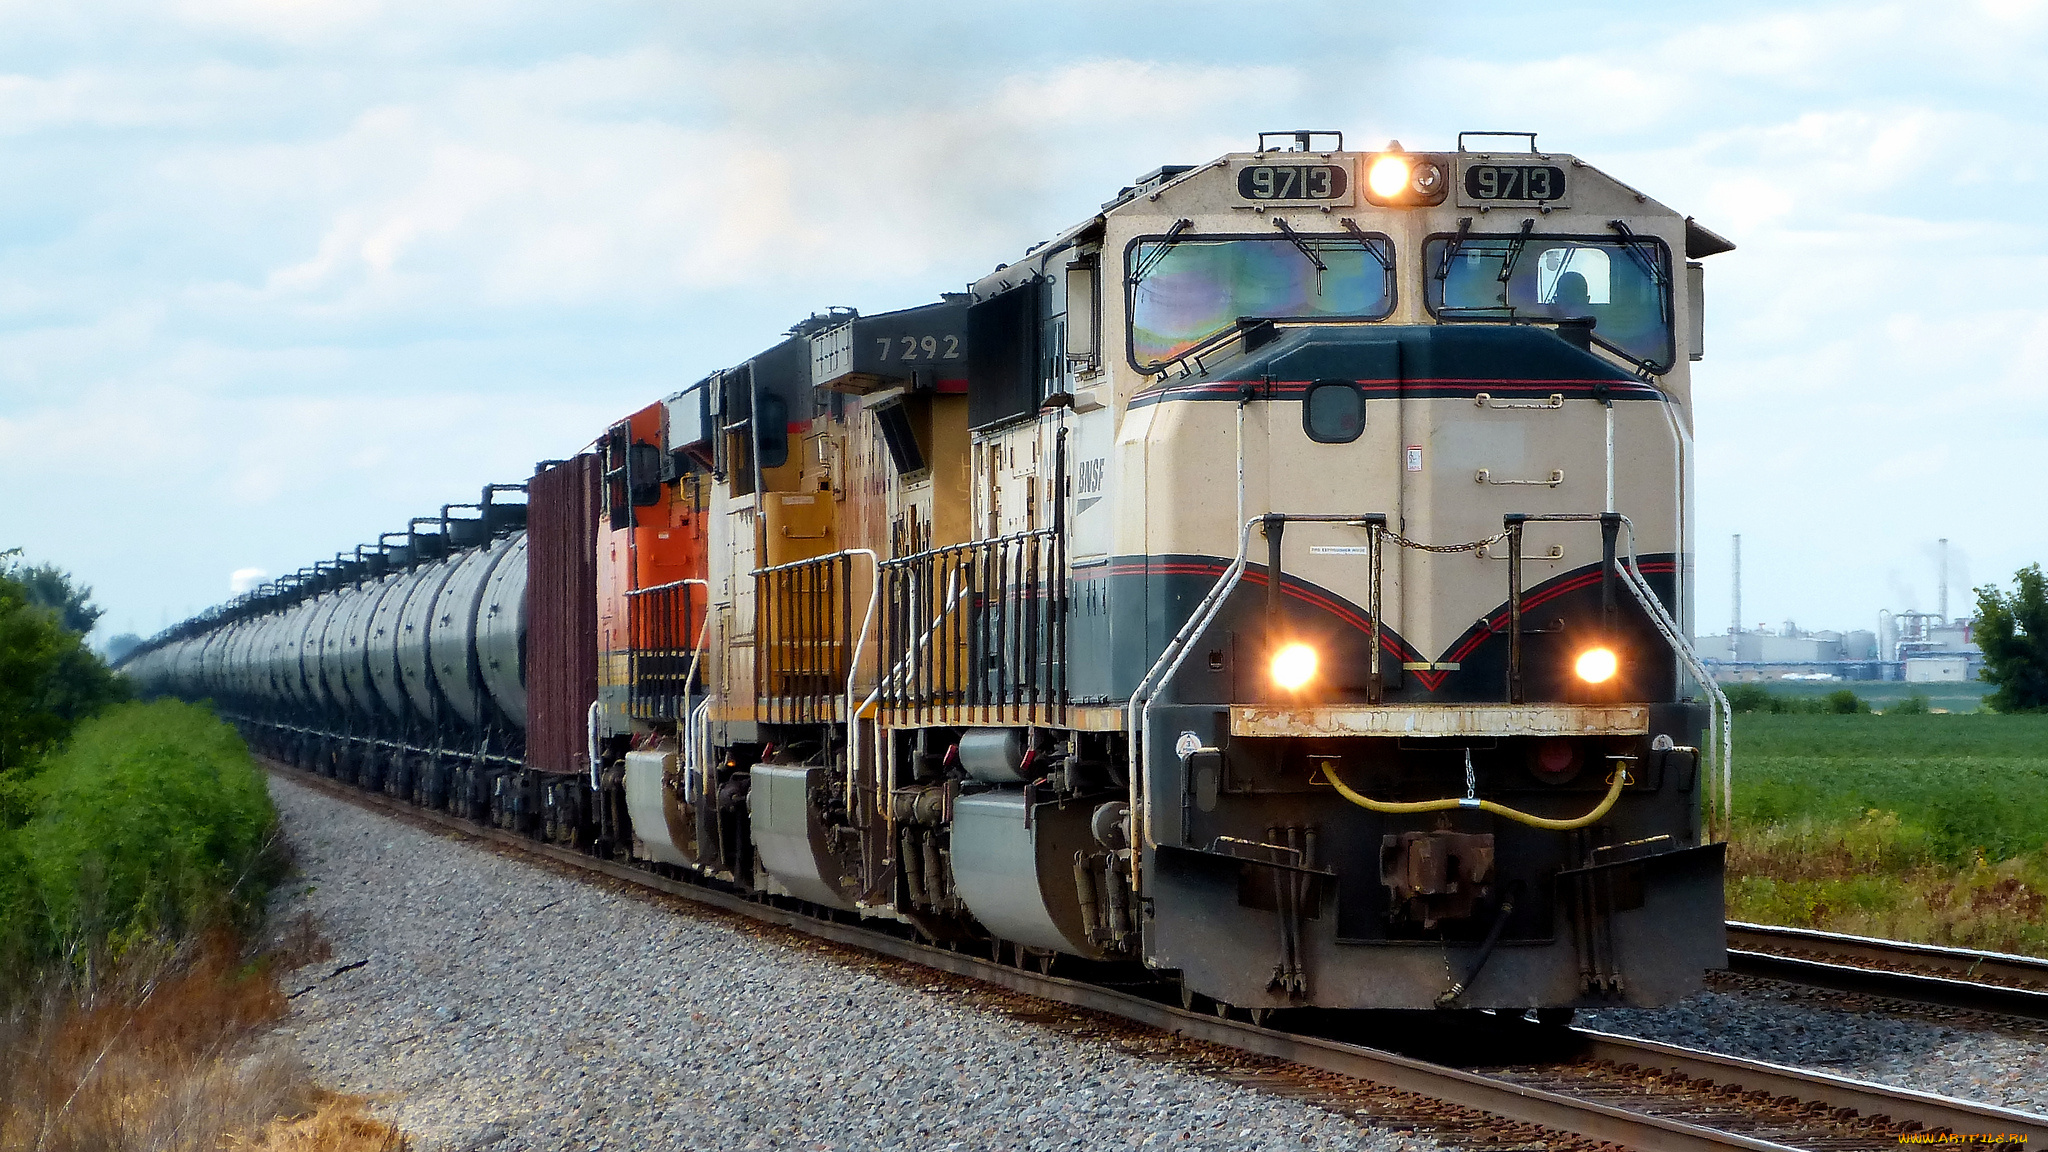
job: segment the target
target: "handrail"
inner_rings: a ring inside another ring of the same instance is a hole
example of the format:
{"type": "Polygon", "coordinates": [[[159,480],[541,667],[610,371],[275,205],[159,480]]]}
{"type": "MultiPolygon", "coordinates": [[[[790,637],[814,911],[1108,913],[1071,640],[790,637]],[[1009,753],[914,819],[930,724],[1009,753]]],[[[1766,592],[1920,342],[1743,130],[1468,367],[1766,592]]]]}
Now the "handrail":
{"type": "Polygon", "coordinates": [[[879,567],[890,569],[907,567],[917,562],[934,558],[950,552],[961,552],[985,550],[991,547],[1035,539],[1054,539],[1059,529],[1049,527],[1023,531],[995,537],[989,537],[940,546],[879,562],[879,567]]]}
{"type": "Polygon", "coordinates": [[[879,565],[887,587],[882,622],[884,649],[902,661],[878,682],[884,706],[898,711],[899,718],[931,716],[933,709],[971,711],[1046,704],[1063,711],[1066,699],[1064,622],[1067,600],[1063,531],[1056,517],[1054,526],[922,549],[879,565]],[[928,625],[940,586],[946,587],[944,607],[928,625]],[[953,614],[964,599],[972,611],[953,614]]]}
{"type": "Polygon", "coordinates": [[[848,723],[852,722],[853,701],[861,654],[865,646],[876,612],[882,587],[881,572],[884,563],[872,548],[848,548],[821,555],[750,570],[749,575],[759,582],[761,577],[809,569],[822,569],[835,562],[848,561],[857,556],[865,556],[871,564],[871,589],[859,635],[847,657],[848,670],[842,695],[842,706],[848,710],[848,723]]]}
{"type": "Polygon", "coordinates": [[[858,717],[854,702],[855,688],[861,658],[876,612],[882,587],[881,570],[884,565],[875,550],[867,548],[849,548],[818,556],[752,570],[749,574],[758,581],[761,576],[823,565],[864,555],[871,563],[871,583],[870,596],[854,646],[847,656],[848,667],[843,697],[848,727],[848,764],[845,782],[846,801],[850,812],[854,807],[855,782],[858,777],[858,740],[854,738],[858,717]]]}
{"type": "MultiPolygon", "coordinates": [[[[1715,722],[1713,712],[1718,708],[1720,714],[1719,745],[1714,758],[1721,778],[1721,812],[1723,839],[1732,839],[1732,708],[1725,694],[1684,638],[1676,622],[1653,593],[1640,571],[1633,524],[1625,515],[1620,521],[1628,530],[1628,552],[1626,564],[1617,564],[1627,585],[1667,643],[1710,697],[1709,742],[1711,748],[1715,722]]],[[[1709,834],[1713,806],[1709,801],[1709,834]]]]}
{"type": "Polygon", "coordinates": [[[691,577],[667,583],[650,587],[628,590],[625,594],[628,599],[656,592],[665,591],[692,584],[705,587],[708,595],[708,581],[691,577]]]}
{"type": "MultiPolygon", "coordinates": [[[[1385,514],[1266,514],[1246,518],[1242,525],[1238,550],[1235,558],[1139,682],[1126,706],[1127,767],[1130,810],[1142,816],[1140,845],[1157,842],[1152,834],[1150,805],[1143,804],[1141,745],[1156,689],[1175,675],[1196,640],[1213,622],[1229,592],[1239,584],[1246,566],[1252,525],[1271,521],[1350,524],[1368,527],[1370,543],[1376,547],[1378,530],[1384,528],[1385,514]]],[[[1132,854],[1132,889],[1137,891],[1137,853],[1132,854]]],[[[1372,657],[1377,660],[1378,619],[1376,614],[1373,620],[1375,645],[1372,657]]],[[[1267,575],[1275,583],[1274,596],[1282,575],[1277,569],[1267,575]]]]}
{"type": "MultiPolygon", "coordinates": [[[[1690,675],[1702,686],[1709,698],[1708,741],[1721,782],[1720,814],[1724,839],[1732,834],[1732,709],[1724,693],[1684,637],[1681,629],[1649,586],[1640,569],[1633,523],[1627,516],[1617,513],[1553,513],[1516,515],[1513,524],[1547,522],[1594,522],[1610,515],[1628,530],[1627,558],[1615,558],[1614,568],[1659,634],[1690,675]]],[[[1519,607],[1518,573],[1510,571],[1512,610],[1519,607]]],[[[1709,795],[1708,830],[1711,834],[1715,808],[1711,791],[1709,795]]],[[[1511,672],[1519,674],[1518,659],[1511,657],[1511,672]]],[[[1515,640],[1519,640],[1519,622],[1512,624],[1515,640]]]]}

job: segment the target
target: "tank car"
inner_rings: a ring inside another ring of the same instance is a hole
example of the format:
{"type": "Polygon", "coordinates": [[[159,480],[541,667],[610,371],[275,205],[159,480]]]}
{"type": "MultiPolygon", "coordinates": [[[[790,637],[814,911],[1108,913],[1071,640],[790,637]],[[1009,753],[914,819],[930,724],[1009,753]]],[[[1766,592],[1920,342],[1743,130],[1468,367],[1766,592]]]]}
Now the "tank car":
{"type": "Polygon", "coordinates": [[[415,801],[493,819],[516,819],[524,784],[525,505],[505,498],[525,485],[487,485],[477,504],[453,504],[362,547],[265,585],[167,632],[126,661],[122,670],[146,692],[214,700],[261,749],[319,772],[415,801]]]}
{"type": "MultiPolygon", "coordinates": [[[[1461,135],[1452,151],[1348,150],[1337,133],[1285,132],[1201,165],[1156,168],[1081,221],[955,294],[900,312],[816,314],[763,352],[627,416],[529,482],[526,695],[492,787],[520,798],[490,811],[533,832],[759,896],[861,916],[1043,966],[1071,957],[1176,976],[1187,1000],[1262,1014],[1295,1007],[1541,1009],[1670,1002],[1725,962],[1722,881],[1728,755],[1725,704],[1690,649],[1692,363],[1704,347],[1703,260],[1733,245],[1575,156],[1538,150],[1533,135],[1461,135]]],[[[483,554],[433,570],[353,575],[282,615],[241,612],[199,622],[136,669],[332,725],[375,711],[380,734],[434,763],[514,713],[480,649],[483,554]],[[379,653],[326,675],[328,633],[379,653]],[[433,632],[443,604],[468,624],[433,632]]]]}

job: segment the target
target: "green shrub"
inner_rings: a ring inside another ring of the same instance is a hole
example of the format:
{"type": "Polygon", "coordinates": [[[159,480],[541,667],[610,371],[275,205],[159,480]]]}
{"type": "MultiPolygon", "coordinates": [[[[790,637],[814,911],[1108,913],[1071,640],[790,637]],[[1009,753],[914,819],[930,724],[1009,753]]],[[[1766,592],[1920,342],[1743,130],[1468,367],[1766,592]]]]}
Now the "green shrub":
{"type": "Polygon", "coordinates": [[[1810,697],[1777,695],[1758,683],[1741,683],[1725,686],[1724,692],[1735,713],[1788,714],[1861,714],[1870,712],[1870,705],[1849,689],[1838,689],[1818,698],[1810,697]]]}
{"type": "Polygon", "coordinates": [[[1885,715],[1921,715],[1928,714],[1930,710],[1930,702],[1928,697],[1921,693],[1916,692],[1911,696],[1890,702],[1883,710],[1885,715]]]}
{"type": "Polygon", "coordinates": [[[39,604],[30,587],[4,570],[0,570],[0,777],[30,769],[46,751],[60,743],[84,717],[127,696],[127,682],[113,674],[97,656],[84,646],[81,635],[64,629],[59,611],[39,604]]]}
{"type": "Polygon", "coordinates": [[[237,733],[205,709],[173,700],[118,706],[82,724],[27,786],[33,808],[27,821],[12,837],[28,877],[40,929],[31,933],[40,949],[84,960],[119,951],[140,939],[183,936],[224,920],[246,923],[257,910],[275,866],[269,848],[276,818],[262,776],[237,733]]]}
{"type": "Polygon", "coordinates": [[[30,877],[27,862],[20,850],[16,834],[0,825],[0,1004],[4,1004],[9,993],[18,990],[8,985],[26,977],[33,967],[41,928],[41,902],[30,877]]]}
{"type": "Polygon", "coordinates": [[[1870,712],[1869,705],[1849,689],[1840,689],[1826,695],[1820,702],[1823,711],[1829,714],[1840,714],[1851,715],[1870,712]]]}
{"type": "Polygon", "coordinates": [[[1724,693],[1733,712],[1740,713],[1772,712],[1775,699],[1765,687],[1758,683],[1745,682],[1725,686],[1724,693]]]}

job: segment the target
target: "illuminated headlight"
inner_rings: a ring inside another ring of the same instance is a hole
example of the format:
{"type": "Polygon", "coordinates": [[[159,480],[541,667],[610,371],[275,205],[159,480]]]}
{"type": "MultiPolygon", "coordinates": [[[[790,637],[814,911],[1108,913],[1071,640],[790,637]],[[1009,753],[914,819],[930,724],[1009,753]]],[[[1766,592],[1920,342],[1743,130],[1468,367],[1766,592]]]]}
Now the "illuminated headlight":
{"type": "Polygon", "coordinates": [[[1582,680],[1590,684],[1601,684],[1613,678],[1618,670],[1618,657],[1610,648],[1594,647],[1583,652],[1577,657],[1574,668],[1576,675],[1582,680]]]}
{"type": "MultiPolygon", "coordinates": [[[[1374,195],[1382,199],[1390,200],[1398,197],[1408,190],[1411,173],[1411,168],[1407,159],[1399,155],[1385,154],[1374,160],[1368,171],[1368,185],[1374,195]]],[[[1436,178],[1441,179],[1440,169],[1436,178]]]]}
{"type": "Polygon", "coordinates": [[[1385,151],[1368,157],[1364,162],[1363,191],[1368,202],[1379,207],[1422,207],[1443,203],[1449,189],[1452,158],[1446,154],[1403,153],[1397,142],[1390,142],[1385,151]]]}
{"type": "Polygon", "coordinates": [[[1312,647],[1301,643],[1291,643],[1281,648],[1274,656],[1271,663],[1271,672],[1273,679],[1278,686],[1289,691],[1298,690],[1309,682],[1315,675],[1318,665],[1318,655],[1312,647]]]}

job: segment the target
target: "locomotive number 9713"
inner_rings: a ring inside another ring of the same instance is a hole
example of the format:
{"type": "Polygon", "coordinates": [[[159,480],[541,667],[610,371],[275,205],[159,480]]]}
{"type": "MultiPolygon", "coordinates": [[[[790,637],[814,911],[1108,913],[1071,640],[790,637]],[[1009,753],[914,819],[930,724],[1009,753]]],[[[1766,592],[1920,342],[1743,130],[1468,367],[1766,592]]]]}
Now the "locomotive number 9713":
{"type": "Polygon", "coordinates": [[[1513,166],[1475,165],[1468,168],[1465,175],[1465,191],[1469,198],[1487,200],[1519,200],[1548,201],[1562,198],[1566,185],[1564,171],[1558,167],[1545,165],[1513,166]]]}
{"type": "Polygon", "coordinates": [[[1310,165],[1255,165],[1244,168],[1238,174],[1237,184],[1240,197],[1255,200],[1330,200],[1343,198],[1348,188],[1348,172],[1343,165],[1314,164],[1310,165]]]}

